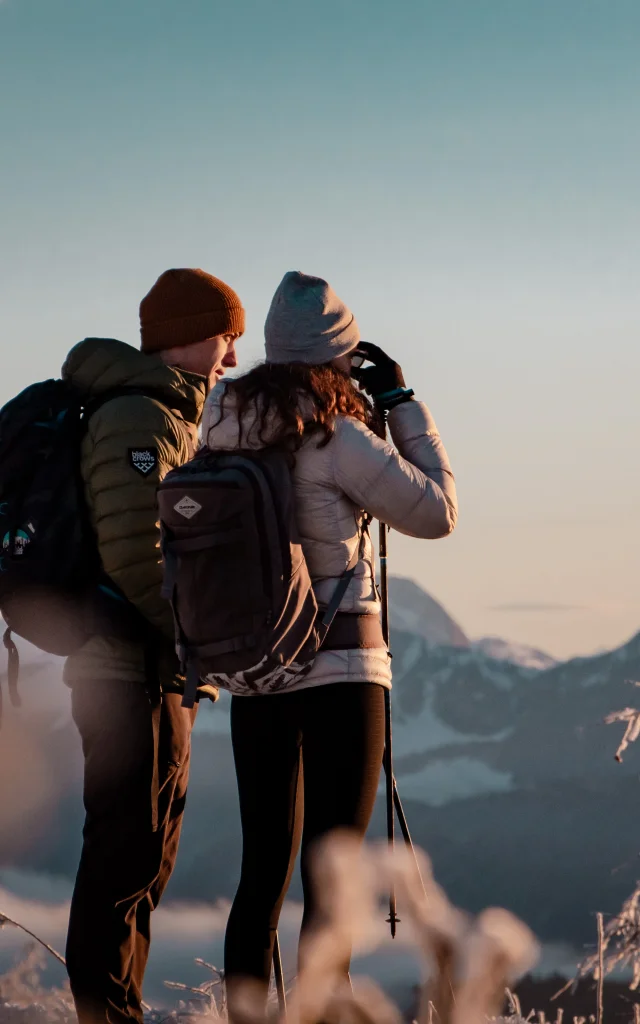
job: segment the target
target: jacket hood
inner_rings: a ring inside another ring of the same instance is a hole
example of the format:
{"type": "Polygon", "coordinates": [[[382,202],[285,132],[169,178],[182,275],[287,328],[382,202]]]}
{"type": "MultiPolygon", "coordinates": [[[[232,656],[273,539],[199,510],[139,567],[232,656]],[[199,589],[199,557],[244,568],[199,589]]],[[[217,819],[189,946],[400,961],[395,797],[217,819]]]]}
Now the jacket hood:
{"type": "MultiPolygon", "coordinates": [[[[256,406],[246,409],[242,418],[242,432],[238,420],[236,399],[232,391],[227,392],[225,397],[226,382],[220,381],[210,392],[205,404],[202,425],[202,440],[210,448],[226,450],[240,448],[259,450],[269,444],[274,439],[277,423],[275,416],[271,415],[260,431],[261,423],[256,406]],[[223,405],[221,399],[225,396],[223,405]]],[[[304,420],[312,420],[312,413],[308,399],[302,395],[299,408],[304,420]]]]}
{"type": "Polygon", "coordinates": [[[168,366],[157,356],[144,353],[125,343],[112,339],[88,338],[73,346],[62,367],[62,377],[85,393],[96,396],[110,390],[125,387],[148,389],[170,409],[178,411],[185,421],[197,425],[200,421],[207,392],[207,381],[203,376],[174,367],[168,366]]]}
{"type": "Polygon", "coordinates": [[[241,447],[259,449],[266,443],[258,437],[256,409],[245,411],[242,422],[242,437],[238,420],[235,396],[231,392],[227,393],[223,405],[222,401],[226,387],[224,382],[220,382],[211,390],[205,404],[202,423],[202,441],[211,448],[222,449],[235,449],[241,447]]]}

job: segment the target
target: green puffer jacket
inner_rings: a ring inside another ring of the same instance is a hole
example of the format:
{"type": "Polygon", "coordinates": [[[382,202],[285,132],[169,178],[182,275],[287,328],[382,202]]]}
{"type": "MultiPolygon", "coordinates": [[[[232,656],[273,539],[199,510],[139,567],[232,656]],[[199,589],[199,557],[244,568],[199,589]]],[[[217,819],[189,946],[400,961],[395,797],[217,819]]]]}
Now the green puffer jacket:
{"type": "MultiPolygon", "coordinates": [[[[153,394],[136,394],[110,399],[91,416],[81,450],[81,471],[86,487],[86,495],[104,569],[148,622],[157,627],[161,682],[165,690],[181,689],[170,604],[161,597],[162,568],[159,548],[160,536],[156,497],[157,486],[166,473],[188,460],[193,452],[207,390],[206,378],[165,365],[157,356],[145,354],[117,340],[91,338],[77,344],[67,356],[61,376],[96,399],[106,391],[127,387],[143,389],[153,394]]],[[[123,679],[144,682],[144,654],[142,644],[96,635],[66,661],[65,680],[70,686],[78,679],[123,679]]]]}

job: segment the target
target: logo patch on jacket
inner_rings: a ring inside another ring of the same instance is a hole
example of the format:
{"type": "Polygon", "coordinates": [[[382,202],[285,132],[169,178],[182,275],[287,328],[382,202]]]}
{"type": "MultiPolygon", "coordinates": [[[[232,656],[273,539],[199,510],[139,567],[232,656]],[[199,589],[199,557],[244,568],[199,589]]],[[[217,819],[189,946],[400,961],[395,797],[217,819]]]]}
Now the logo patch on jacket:
{"type": "Polygon", "coordinates": [[[202,506],[195,500],[185,495],[174,506],[174,510],[186,518],[191,519],[195,514],[201,510],[202,506]]]}
{"type": "Polygon", "coordinates": [[[158,464],[158,452],[157,447],[149,447],[147,448],[128,448],[128,455],[129,462],[132,468],[141,475],[145,477],[155,469],[158,464]]]}

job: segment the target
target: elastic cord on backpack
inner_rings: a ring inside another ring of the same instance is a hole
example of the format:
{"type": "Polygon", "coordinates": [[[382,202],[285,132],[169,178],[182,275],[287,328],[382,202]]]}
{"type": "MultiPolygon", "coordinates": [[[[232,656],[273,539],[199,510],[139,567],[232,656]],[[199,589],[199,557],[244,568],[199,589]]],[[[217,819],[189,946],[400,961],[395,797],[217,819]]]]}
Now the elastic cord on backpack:
{"type": "Polygon", "coordinates": [[[11,629],[10,627],[5,630],[3,637],[3,643],[8,655],[7,670],[7,676],[10,700],[13,707],[17,708],[21,706],[21,700],[18,691],[18,683],[20,660],[18,650],[11,634],[11,629]]]}

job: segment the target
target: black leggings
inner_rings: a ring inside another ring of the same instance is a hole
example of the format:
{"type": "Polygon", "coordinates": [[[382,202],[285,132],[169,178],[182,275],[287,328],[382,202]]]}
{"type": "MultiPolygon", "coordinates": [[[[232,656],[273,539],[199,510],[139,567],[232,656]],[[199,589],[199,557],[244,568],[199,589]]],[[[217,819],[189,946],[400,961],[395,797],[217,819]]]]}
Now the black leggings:
{"type": "Polygon", "coordinates": [[[336,683],[283,694],[232,698],[231,729],[238,784],[243,837],[241,878],[228,921],[225,944],[225,967],[232,1018],[234,979],[251,978],[268,985],[278,918],[290,881],[301,838],[304,903],[303,930],[314,914],[313,893],[308,870],[308,851],[315,840],[335,828],[346,827],[364,836],[374,807],[384,747],[384,688],[373,683],[336,683]]]}

